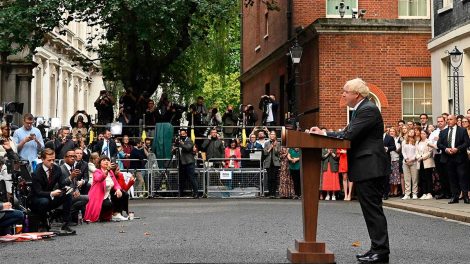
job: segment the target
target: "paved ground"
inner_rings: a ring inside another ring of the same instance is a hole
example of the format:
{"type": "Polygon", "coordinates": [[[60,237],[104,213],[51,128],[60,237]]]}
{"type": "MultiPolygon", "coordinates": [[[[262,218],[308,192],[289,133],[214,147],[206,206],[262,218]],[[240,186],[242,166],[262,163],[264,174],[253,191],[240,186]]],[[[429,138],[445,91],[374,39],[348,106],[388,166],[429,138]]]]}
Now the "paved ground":
{"type": "MultiPolygon", "coordinates": [[[[114,223],[98,223],[80,226],[76,228],[78,235],[69,237],[59,237],[44,241],[0,244],[2,263],[189,263],[211,262],[216,263],[240,262],[275,263],[286,262],[286,248],[294,246],[294,240],[302,237],[300,202],[295,200],[271,200],[267,199],[223,200],[209,199],[183,200],[154,200],[132,201],[131,207],[141,219],[130,222],[114,223]]],[[[392,254],[390,263],[468,263],[470,256],[470,225],[440,218],[417,215],[393,209],[386,209],[389,225],[392,254]]],[[[367,231],[357,202],[329,201],[322,201],[320,208],[319,231],[318,240],[326,242],[329,249],[334,252],[338,263],[355,263],[354,254],[368,250],[369,245],[367,231]],[[361,244],[358,248],[351,245],[358,240],[361,244]]]]}
{"type": "Polygon", "coordinates": [[[445,218],[465,222],[470,223],[470,204],[464,204],[462,200],[457,204],[448,204],[449,199],[434,200],[402,200],[399,198],[392,198],[384,202],[384,204],[389,207],[397,208],[409,211],[417,212],[421,213],[445,218]]]}

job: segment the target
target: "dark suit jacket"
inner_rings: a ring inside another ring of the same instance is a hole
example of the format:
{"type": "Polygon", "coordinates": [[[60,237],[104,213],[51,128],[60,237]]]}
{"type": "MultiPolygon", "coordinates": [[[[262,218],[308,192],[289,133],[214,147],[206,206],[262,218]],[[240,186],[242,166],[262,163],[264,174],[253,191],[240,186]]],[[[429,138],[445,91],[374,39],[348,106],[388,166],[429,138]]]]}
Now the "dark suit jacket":
{"type": "Polygon", "coordinates": [[[52,181],[53,182],[49,183],[47,175],[43,168],[42,164],[39,164],[36,169],[32,176],[32,193],[33,197],[37,197],[50,198],[50,192],[54,191],[57,184],[60,189],[66,186],[65,179],[62,175],[60,167],[54,164],[52,168],[52,181]]]}
{"type": "Polygon", "coordinates": [[[326,135],[346,139],[351,141],[351,147],[348,151],[348,176],[350,180],[354,182],[367,180],[384,176],[391,173],[391,166],[387,159],[383,144],[383,130],[384,126],[382,117],[380,111],[374,103],[370,102],[366,97],[356,109],[355,116],[344,130],[340,132],[330,132],[326,135]]]}
{"type": "Polygon", "coordinates": [[[180,141],[180,147],[179,145],[180,151],[180,161],[182,165],[187,165],[193,163],[195,163],[195,154],[193,153],[193,149],[194,145],[192,141],[188,136],[184,141],[180,141]]]}
{"type": "Polygon", "coordinates": [[[74,149],[76,146],[75,142],[74,142],[70,139],[69,139],[64,143],[59,139],[54,139],[56,140],[51,140],[45,143],[45,148],[50,148],[54,150],[56,154],[56,159],[63,159],[67,151],[70,150],[74,149]]]}
{"type": "Polygon", "coordinates": [[[383,146],[388,148],[386,152],[387,155],[386,155],[391,167],[391,158],[390,154],[392,151],[396,151],[396,146],[394,138],[387,134],[385,134],[385,136],[383,140],[383,146]]]}
{"type": "MultiPolygon", "coordinates": [[[[110,156],[112,157],[116,157],[117,155],[117,148],[116,144],[114,140],[110,139],[109,142],[109,146],[110,156]]],[[[94,152],[98,152],[100,155],[100,157],[102,153],[102,149],[104,142],[104,140],[100,140],[102,141],[97,142],[93,149],[94,152]]]]}
{"type": "Polygon", "coordinates": [[[450,159],[454,159],[455,162],[462,163],[467,161],[467,155],[466,151],[470,144],[470,140],[467,132],[465,128],[455,126],[453,127],[458,129],[456,131],[455,142],[455,146],[458,150],[457,154],[451,155],[447,154],[445,151],[446,148],[449,148],[447,140],[448,138],[449,128],[442,130],[439,135],[439,139],[437,143],[437,147],[442,151],[440,162],[445,163],[450,159]]]}

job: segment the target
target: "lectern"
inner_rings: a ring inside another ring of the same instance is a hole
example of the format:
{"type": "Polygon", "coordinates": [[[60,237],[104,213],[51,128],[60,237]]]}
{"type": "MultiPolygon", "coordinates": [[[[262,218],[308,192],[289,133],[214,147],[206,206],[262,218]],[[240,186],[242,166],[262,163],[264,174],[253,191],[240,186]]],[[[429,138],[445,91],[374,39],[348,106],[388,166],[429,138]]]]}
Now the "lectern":
{"type": "Polygon", "coordinates": [[[316,241],[319,198],[319,187],[321,172],[321,156],[322,148],[350,148],[350,142],[346,140],[301,132],[282,128],[282,143],[285,147],[292,148],[301,148],[301,180],[302,200],[303,222],[303,240],[295,240],[295,249],[287,249],[287,258],[293,263],[335,263],[335,258],[333,253],[326,250],[325,243],[316,241]]]}

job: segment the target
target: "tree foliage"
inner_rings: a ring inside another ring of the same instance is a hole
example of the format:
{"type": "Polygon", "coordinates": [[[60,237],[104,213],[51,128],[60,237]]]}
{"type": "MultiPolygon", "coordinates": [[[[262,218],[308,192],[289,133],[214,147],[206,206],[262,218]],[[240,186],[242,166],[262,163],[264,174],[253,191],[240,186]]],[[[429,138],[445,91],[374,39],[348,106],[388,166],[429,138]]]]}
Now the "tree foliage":
{"type": "MultiPolygon", "coordinates": [[[[195,92],[201,92],[207,81],[215,79],[224,88],[233,87],[234,73],[238,72],[239,42],[238,23],[239,1],[231,0],[93,0],[3,0],[0,4],[0,51],[9,54],[24,50],[34,51],[36,47],[43,45],[44,35],[60,24],[65,25],[73,20],[86,22],[90,25],[100,27],[103,31],[92,31],[87,40],[88,48],[92,48],[91,43],[100,43],[97,50],[106,80],[120,82],[123,87],[132,89],[136,96],[142,95],[149,97],[160,86],[179,90],[182,98],[187,98],[195,92]]],[[[88,63],[81,58],[82,65],[88,63]]]]}

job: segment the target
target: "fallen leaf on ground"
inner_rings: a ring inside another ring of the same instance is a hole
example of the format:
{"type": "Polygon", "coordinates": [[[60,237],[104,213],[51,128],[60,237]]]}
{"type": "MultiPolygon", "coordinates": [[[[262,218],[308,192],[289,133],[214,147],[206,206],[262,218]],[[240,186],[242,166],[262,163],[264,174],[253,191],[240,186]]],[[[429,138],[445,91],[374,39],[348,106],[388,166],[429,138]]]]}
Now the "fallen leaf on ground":
{"type": "Polygon", "coordinates": [[[360,247],[361,245],[360,241],[356,241],[352,243],[352,246],[355,247],[360,247]]]}
{"type": "Polygon", "coordinates": [[[122,230],[120,230],[119,233],[126,233],[126,231],[122,230]]]}
{"type": "Polygon", "coordinates": [[[143,234],[146,236],[150,236],[150,233],[146,232],[143,234]]]}

